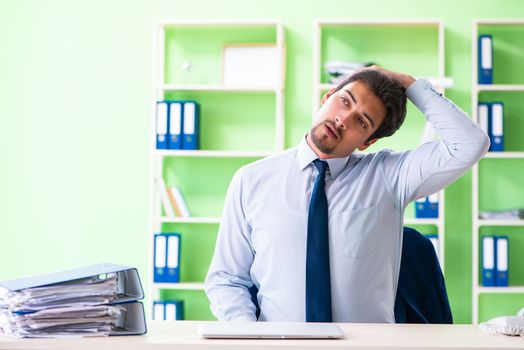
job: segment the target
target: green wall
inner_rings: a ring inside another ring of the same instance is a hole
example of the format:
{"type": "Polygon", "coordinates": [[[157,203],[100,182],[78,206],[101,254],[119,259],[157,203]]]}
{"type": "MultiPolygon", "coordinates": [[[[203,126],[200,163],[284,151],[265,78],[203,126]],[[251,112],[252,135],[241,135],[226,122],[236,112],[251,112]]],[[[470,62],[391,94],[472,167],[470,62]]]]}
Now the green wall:
{"type": "MultiPolygon", "coordinates": [[[[466,111],[470,112],[471,60],[471,21],[475,18],[509,18],[524,14],[522,1],[393,1],[389,0],[363,1],[279,1],[275,0],[255,1],[104,1],[0,0],[0,280],[104,261],[108,261],[137,266],[148,289],[149,272],[148,267],[150,176],[150,122],[152,86],[153,19],[274,18],[282,19],[285,26],[287,50],[285,114],[286,120],[286,147],[294,146],[310,126],[312,89],[312,40],[313,20],[319,18],[441,18],[446,26],[446,75],[454,77],[455,85],[446,94],[466,111]]],[[[446,195],[446,278],[451,305],[457,323],[471,323],[471,177],[469,173],[447,188],[446,195]]],[[[481,318],[491,317],[499,313],[515,313],[524,303],[524,297],[485,296],[481,300],[481,318]]],[[[205,255],[211,251],[213,225],[202,227],[205,255]]],[[[178,292],[198,300],[198,314],[205,313],[205,302],[199,292],[178,292]]],[[[254,102],[266,106],[261,96],[243,96],[238,103],[248,105],[254,102]]],[[[523,207],[521,192],[510,197],[511,201],[523,207]]],[[[201,201],[216,211],[216,195],[211,202],[201,201]]],[[[227,179],[231,174],[219,171],[216,179],[227,179]]],[[[201,276],[206,272],[196,268],[191,274],[201,276]]],[[[519,233],[512,229],[510,233],[517,241],[519,233]]],[[[522,278],[516,277],[510,281],[522,282],[522,278]]],[[[515,140],[514,147],[520,147],[522,143],[515,140]]],[[[191,175],[182,173],[180,181],[191,175]]],[[[225,144],[233,150],[236,144],[225,144]]]]}

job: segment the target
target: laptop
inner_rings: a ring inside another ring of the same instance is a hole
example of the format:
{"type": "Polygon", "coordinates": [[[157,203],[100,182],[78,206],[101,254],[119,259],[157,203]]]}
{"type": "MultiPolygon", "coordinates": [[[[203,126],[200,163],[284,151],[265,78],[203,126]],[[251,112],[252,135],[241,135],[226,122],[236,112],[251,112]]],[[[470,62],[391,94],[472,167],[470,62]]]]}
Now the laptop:
{"type": "Polygon", "coordinates": [[[330,323],[292,323],[270,322],[210,322],[199,324],[198,332],[200,336],[204,338],[222,338],[245,339],[334,339],[343,338],[344,334],[338,325],[330,323]]]}

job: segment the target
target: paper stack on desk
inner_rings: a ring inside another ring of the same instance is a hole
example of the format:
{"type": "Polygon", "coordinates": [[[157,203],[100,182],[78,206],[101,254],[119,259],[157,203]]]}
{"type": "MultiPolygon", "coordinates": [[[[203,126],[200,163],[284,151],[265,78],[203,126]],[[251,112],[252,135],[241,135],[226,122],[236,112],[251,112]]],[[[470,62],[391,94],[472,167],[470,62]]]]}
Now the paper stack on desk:
{"type": "Polygon", "coordinates": [[[146,330],[143,306],[137,300],[144,297],[137,270],[124,266],[109,264],[100,264],[51,274],[0,282],[0,328],[8,335],[23,337],[101,336],[120,334],[144,334],[146,330]]]}

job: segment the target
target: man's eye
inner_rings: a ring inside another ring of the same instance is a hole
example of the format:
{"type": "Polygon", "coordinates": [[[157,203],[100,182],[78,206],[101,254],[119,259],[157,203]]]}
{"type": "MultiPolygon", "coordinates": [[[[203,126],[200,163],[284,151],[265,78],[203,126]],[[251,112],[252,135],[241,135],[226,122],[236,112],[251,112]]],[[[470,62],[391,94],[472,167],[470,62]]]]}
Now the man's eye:
{"type": "Polygon", "coordinates": [[[345,97],[341,97],[342,102],[347,106],[349,106],[349,102],[348,101],[345,97]]]}
{"type": "Polygon", "coordinates": [[[359,118],[360,125],[364,128],[367,129],[367,125],[363,120],[362,118],[359,118]]]}

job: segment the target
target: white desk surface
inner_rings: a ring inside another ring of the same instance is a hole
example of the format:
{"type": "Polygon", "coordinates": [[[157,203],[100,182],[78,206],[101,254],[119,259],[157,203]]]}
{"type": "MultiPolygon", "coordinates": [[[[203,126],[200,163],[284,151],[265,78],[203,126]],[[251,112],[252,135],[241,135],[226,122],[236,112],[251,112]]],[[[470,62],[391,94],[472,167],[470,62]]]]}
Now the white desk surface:
{"type": "Polygon", "coordinates": [[[168,349],[172,350],[185,349],[238,349],[314,349],[337,348],[360,349],[516,349],[524,349],[524,337],[515,337],[488,335],[481,333],[476,326],[468,325],[419,325],[397,324],[339,324],[345,333],[345,338],[333,340],[237,340],[221,339],[213,340],[200,338],[197,332],[199,321],[156,322],[148,322],[148,334],[141,336],[119,336],[96,338],[41,339],[23,339],[8,337],[0,333],[0,349],[53,349],[118,350],[122,349],[129,350],[168,349]]]}

